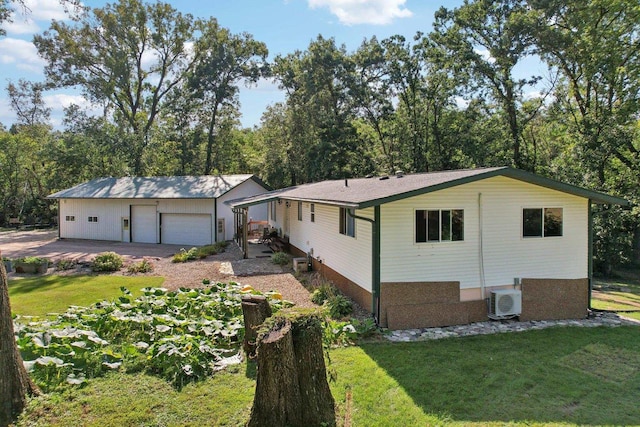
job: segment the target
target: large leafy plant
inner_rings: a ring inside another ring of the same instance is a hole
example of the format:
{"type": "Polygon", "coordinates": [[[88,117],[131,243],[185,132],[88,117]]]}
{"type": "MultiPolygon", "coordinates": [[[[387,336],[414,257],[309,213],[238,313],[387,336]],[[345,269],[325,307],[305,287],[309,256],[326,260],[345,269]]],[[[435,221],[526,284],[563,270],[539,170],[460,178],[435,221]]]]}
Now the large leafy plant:
{"type": "MultiPolygon", "coordinates": [[[[258,293],[251,288],[243,290],[242,285],[218,283],[202,289],[181,289],[174,291],[158,288],[144,288],[142,296],[135,299],[127,289],[122,288],[122,295],[116,301],[104,301],[87,308],[74,306],[52,320],[35,321],[25,318],[16,318],[16,333],[18,345],[34,380],[47,391],[65,383],[78,384],[112,369],[144,370],[166,379],[179,388],[189,382],[200,379],[241,359],[240,351],[244,332],[242,320],[241,295],[248,292],[258,293]]],[[[274,293],[266,293],[274,312],[292,304],[282,300],[274,293]]]]}

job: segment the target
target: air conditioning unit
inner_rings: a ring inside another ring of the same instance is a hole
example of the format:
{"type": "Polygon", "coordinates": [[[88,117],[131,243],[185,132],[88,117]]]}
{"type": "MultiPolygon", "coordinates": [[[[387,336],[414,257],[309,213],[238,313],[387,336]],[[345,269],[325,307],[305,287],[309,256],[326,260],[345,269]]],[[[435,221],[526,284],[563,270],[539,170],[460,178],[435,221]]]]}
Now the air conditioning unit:
{"type": "Polygon", "coordinates": [[[521,307],[522,295],[520,290],[510,289],[504,289],[502,290],[495,290],[491,292],[490,300],[489,315],[490,318],[500,318],[513,317],[521,314],[521,307]]]}

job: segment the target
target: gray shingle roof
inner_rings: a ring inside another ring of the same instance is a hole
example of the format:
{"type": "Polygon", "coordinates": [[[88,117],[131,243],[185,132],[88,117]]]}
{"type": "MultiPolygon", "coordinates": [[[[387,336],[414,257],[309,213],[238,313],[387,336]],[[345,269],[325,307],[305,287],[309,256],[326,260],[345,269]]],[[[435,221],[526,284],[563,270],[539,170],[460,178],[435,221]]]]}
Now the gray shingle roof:
{"type": "Polygon", "coordinates": [[[241,199],[232,200],[227,203],[233,207],[244,207],[279,199],[297,200],[329,204],[360,209],[443,189],[496,176],[504,176],[590,199],[595,203],[629,205],[626,200],[583,188],[567,184],[520,170],[507,167],[486,168],[446,171],[405,175],[400,177],[395,176],[341,180],[331,180],[291,187],[241,199]]]}
{"type": "Polygon", "coordinates": [[[241,175],[203,176],[140,177],[106,178],[98,178],[55,193],[48,196],[48,198],[58,199],[71,198],[120,199],[126,199],[130,198],[141,199],[153,198],[158,199],[187,199],[216,198],[221,196],[238,185],[250,179],[254,180],[263,185],[254,175],[248,174],[241,175]]]}

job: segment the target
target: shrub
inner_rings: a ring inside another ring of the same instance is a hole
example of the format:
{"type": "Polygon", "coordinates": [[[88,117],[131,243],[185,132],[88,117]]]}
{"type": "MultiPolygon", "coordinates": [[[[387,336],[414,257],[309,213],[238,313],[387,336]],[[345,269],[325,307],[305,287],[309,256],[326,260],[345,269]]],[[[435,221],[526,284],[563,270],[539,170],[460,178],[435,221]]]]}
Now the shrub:
{"type": "Polygon", "coordinates": [[[228,245],[228,242],[222,241],[211,245],[207,245],[203,246],[198,249],[198,256],[201,258],[205,258],[206,256],[213,255],[223,252],[228,245]]]}
{"type": "Polygon", "coordinates": [[[271,259],[274,264],[281,265],[286,265],[289,261],[289,255],[284,252],[277,252],[272,255],[271,259]]]}
{"type": "Polygon", "coordinates": [[[333,296],[337,294],[335,287],[328,283],[321,283],[313,292],[311,298],[312,302],[318,305],[322,305],[328,299],[333,296]]]}
{"type": "Polygon", "coordinates": [[[149,260],[145,259],[141,261],[136,263],[134,263],[128,266],[127,271],[130,273],[147,273],[153,271],[154,266],[153,265],[149,260]]]}
{"type": "Polygon", "coordinates": [[[326,300],[326,304],[329,310],[329,317],[336,319],[340,319],[351,314],[353,311],[353,305],[352,301],[348,298],[340,294],[337,294],[330,297],[326,300]]]}
{"type": "Polygon", "coordinates": [[[114,252],[105,252],[98,255],[93,259],[92,266],[92,271],[97,272],[111,272],[120,270],[123,265],[123,258],[118,254],[114,252]]]}
{"type": "Polygon", "coordinates": [[[49,261],[47,258],[32,256],[28,257],[26,257],[18,258],[13,260],[14,263],[21,262],[19,263],[34,264],[39,264],[48,263],[49,261]]]}
{"type": "Polygon", "coordinates": [[[198,248],[194,247],[188,250],[182,248],[179,253],[173,255],[172,263],[178,263],[196,260],[199,256],[198,252],[198,248]]]}
{"type": "Polygon", "coordinates": [[[77,266],[77,261],[72,259],[60,259],[56,264],[56,271],[63,271],[75,269],[77,266]]]}
{"type": "Polygon", "coordinates": [[[210,279],[203,279],[202,282],[203,285],[209,285],[211,283],[210,279]]]}

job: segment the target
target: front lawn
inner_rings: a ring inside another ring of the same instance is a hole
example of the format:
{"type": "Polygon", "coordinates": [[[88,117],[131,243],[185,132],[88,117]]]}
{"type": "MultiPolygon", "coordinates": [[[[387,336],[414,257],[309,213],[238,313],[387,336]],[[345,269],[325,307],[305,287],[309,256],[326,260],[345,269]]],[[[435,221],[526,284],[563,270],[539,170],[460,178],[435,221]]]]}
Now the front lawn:
{"type": "MultiPolygon", "coordinates": [[[[562,327],[543,330],[412,343],[370,343],[330,351],[330,368],[338,378],[330,384],[338,409],[338,425],[363,426],[446,425],[499,426],[509,423],[516,425],[637,424],[640,419],[640,387],[640,328],[632,326],[619,327],[577,328],[562,327]]],[[[34,400],[18,425],[60,426],[73,425],[128,426],[143,425],[194,426],[242,425],[248,420],[255,384],[255,366],[244,363],[205,381],[187,385],[179,391],[160,379],[140,374],[116,373],[90,380],[84,388],[72,388],[62,393],[53,393],[34,400]]]]}
{"type": "Polygon", "coordinates": [[[120,287],[126,287],[135,295],[139,295],[139,290],[146,287],[160,287],[164,281],[163,277],[147,276],[130,277],[107,275],[71,275],[67,276],[47,275],[10,280],[8,284],[9,295],[13,315],[43,316],[52,313],[60,313],[65,311],[70,305],[87,306],[103,300],[110,300],[117,297],[121,294],[120,287]]]}

